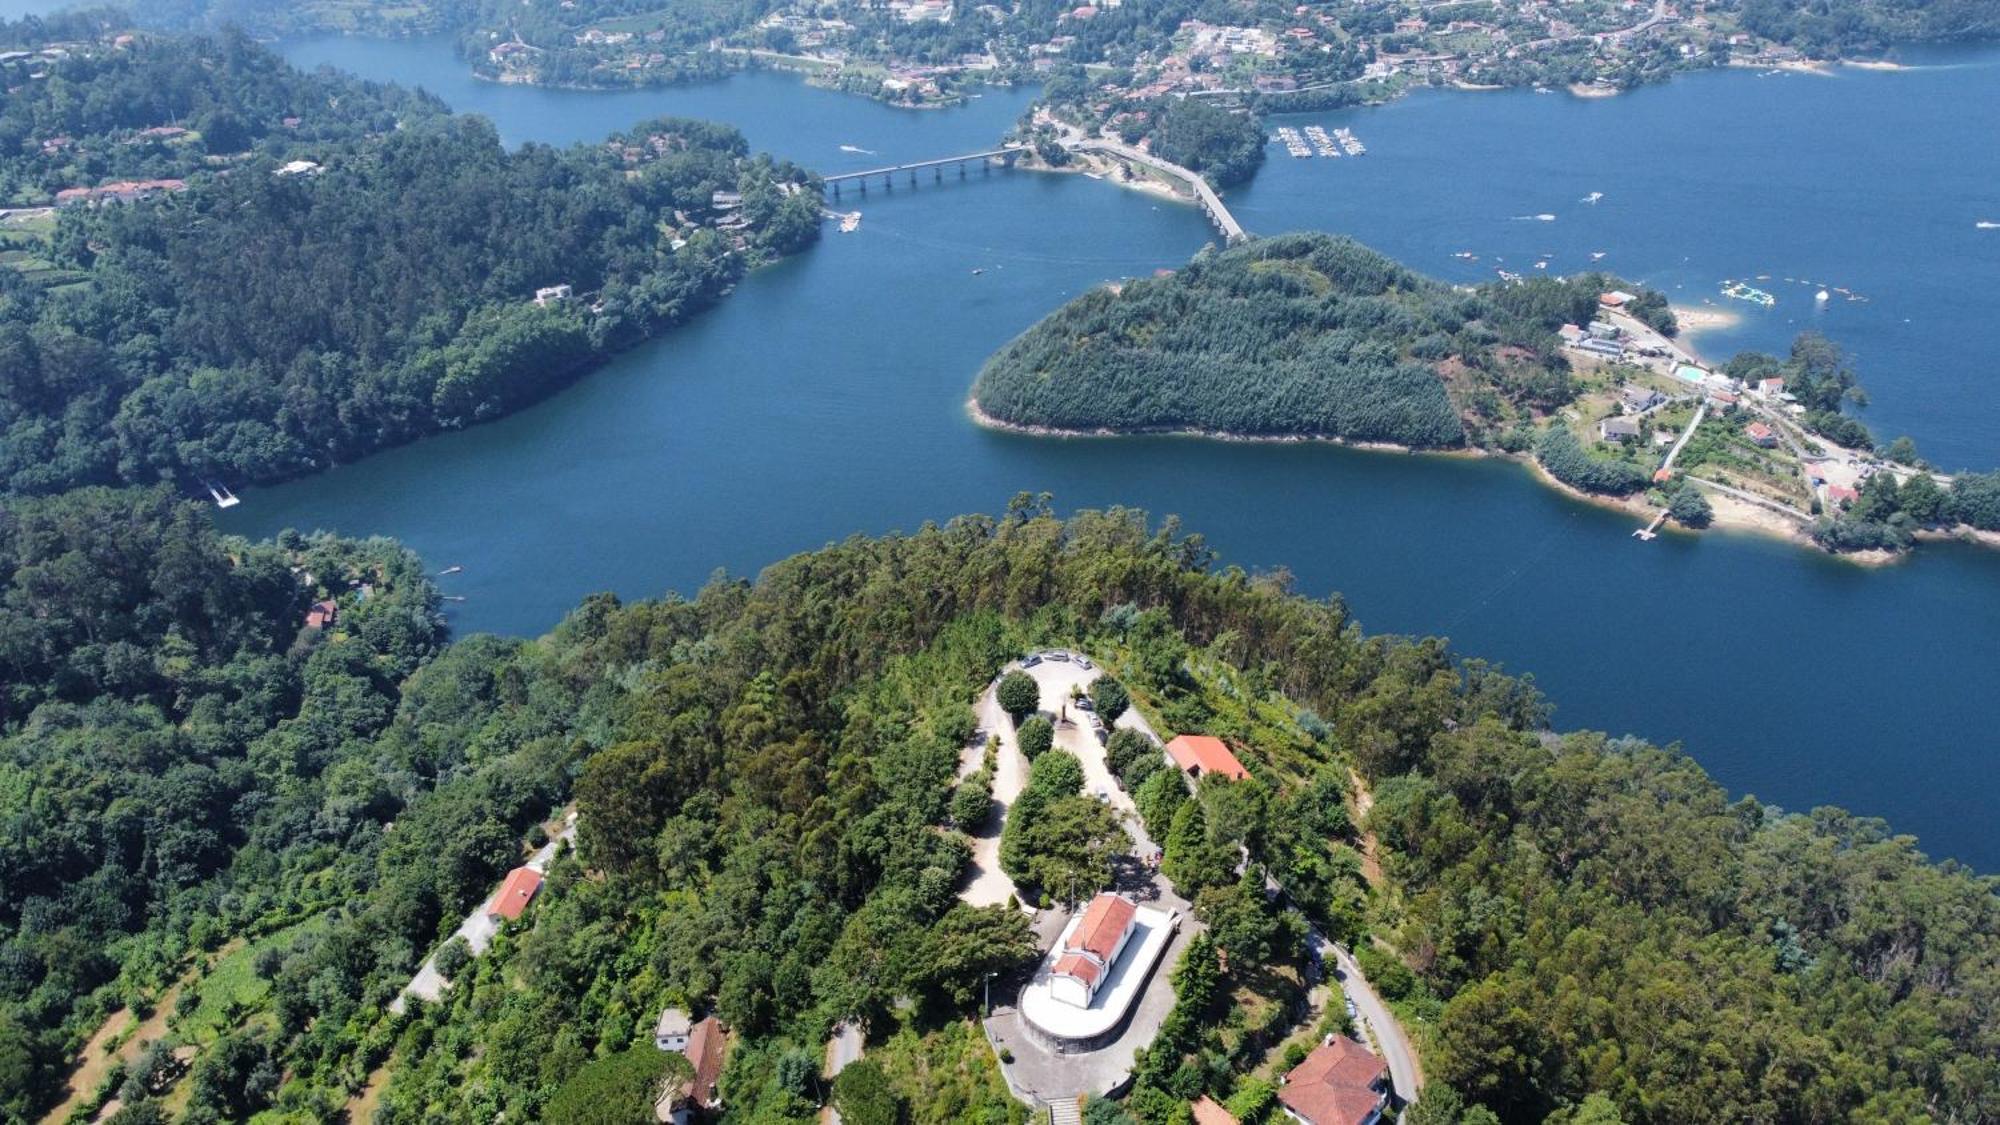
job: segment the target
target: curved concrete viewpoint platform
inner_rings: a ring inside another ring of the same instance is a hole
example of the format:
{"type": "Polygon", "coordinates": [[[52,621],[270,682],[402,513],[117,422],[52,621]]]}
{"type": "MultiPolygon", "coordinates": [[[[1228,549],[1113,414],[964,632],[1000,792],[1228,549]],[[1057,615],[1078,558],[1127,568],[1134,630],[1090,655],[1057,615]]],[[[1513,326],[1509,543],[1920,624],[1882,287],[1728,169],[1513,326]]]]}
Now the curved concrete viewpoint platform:
{"type": "Polygon", "coordinates": [[[1072,919],[1019,997],[1018,1009],[1030,1033],[1056,1047],[1088,1049],[1116,1033],[1141,994],[1179,924],[1179,914],[1141,905],[1134,912],[1133,932],[1086,1008],[1058,998],[1052,987],[1053,968],[1082,918],[1081,912],[1072,919]]]}

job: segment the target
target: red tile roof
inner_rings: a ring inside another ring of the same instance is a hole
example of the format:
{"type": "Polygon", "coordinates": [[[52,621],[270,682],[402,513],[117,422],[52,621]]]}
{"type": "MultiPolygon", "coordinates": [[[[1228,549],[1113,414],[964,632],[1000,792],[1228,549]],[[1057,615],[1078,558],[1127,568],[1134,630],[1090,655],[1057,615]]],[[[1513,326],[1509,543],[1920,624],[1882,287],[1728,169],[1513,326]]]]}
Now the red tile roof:
{"type": "Polygon", "coordinates": [[[1288,1109],[1311,1125],[1357,1125],[1380,1107],[1384,1093],[1377,1087],[1386,1079],[1387,1071],[1384,1062],[1353,1039],[1338,1037],[1316,1049],[1286,1076],[1277,1096],[1288,1109]]]}
{"type": "Polygon", "coordinates": [[[717,1103],[716,1086],[723,1064],[723,1030],[717,1019],[711,1015],[696,1025],[692,1031],[685,1054],[694,1067],[694,1077],[688,1090],[690,1098],[699,1105],[711,1106],[717,1103]]]}
{"type": "Polygon", "coordinates": [[[513,869],[488,907],[488,913],[510,921],[518,919],[535,896],[543,881],[542,874],[526,866],[513,869]]]}
{"type": "Polygon", "coordinates": [[[1054,974],[1069,976],[1081,980],[1093,989],[1099,978],[1100,970],[1097,962],[1079,953],[1067,953],[1058,960],[1053,970],[1054,974]]]}
{"type": "Polygon", "coordinates": [[[1198,769],[1202,772],[1222,775],[1234,780],[1243,780],[1249,776],[1247,771],[1222,740],[1213,736],[1184,734],[1176,737],[1166,745],[1167,752],[1183,771],[1198,769]]]}
{"type": "Polygon", "coordinates": [[[1091,953],[1102,963],[1108,964],[1125,934],[1135,919],[1136,907],[1130,900],[1118,895],[1107,893],[1096,896],[1088,906],[1082,919],[1072,932],[1065,946],[1065,950],[1091,953]]]}
{"type": "Polygon", "coordinates": [[[1761,422],[1753,422],[1746,429],[1747,434],[1754,439],[1763,439],[1772,436],[1773,432],[1770,427],[1761,422]]]}
{"type": "Polygon", "coordinates": [[[1238,1119],[1226,1109],[1206,1095],[1191,1103],[1192,1118],[1196,1125],[1239,1125],[1238,1119]]]}

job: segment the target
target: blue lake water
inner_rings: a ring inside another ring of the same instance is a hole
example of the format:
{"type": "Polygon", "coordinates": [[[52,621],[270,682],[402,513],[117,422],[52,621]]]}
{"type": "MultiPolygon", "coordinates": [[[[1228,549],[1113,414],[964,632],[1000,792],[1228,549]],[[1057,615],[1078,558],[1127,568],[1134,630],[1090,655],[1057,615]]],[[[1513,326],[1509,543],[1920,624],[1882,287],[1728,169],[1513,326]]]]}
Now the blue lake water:
{"type": "MultiPolygon", "coordinates": [[[[1564,500],[1507,463],[1169,439],[1045,441],[979,431],[962,410],[970,381],[989,352],[1089,285],[1181,263],[1211,237],[1197,213],[1083,178],[999,172],[867,196],[862,229],[755,275],[717,309],[529,411],[277,488],[252,490],[224,526],[255,535],[290,526],[397,535],[436,563],[467,567],[447,583],[458,629],[538,633],[592,590],[639,597],[695,588],[718,566],[740,574],[829,541],[999,507],[1017,490],[1051,490],[1062,508],[1124,504],[1181,516],[1235,564],[1291,569],[1304,593],[1341,593],[1370,629],[1449,635],[1460,649],[1534,674],[1559,704],[1559,723],[1680,741],[1724,783],[1792,808],[1839,803],[1919,835],[1928,851],[2000,870],[2000,845],[1984,829],[2000,806],[2000,742],[1987,718],[2000,689],[2000,554],[1948,546],[1875,572],[1756,537],[1715,534],[1635,543],[1629,518],[1564,500]]],[[[1987,54],[1935,71],[1814,79],[1712,74],[1600,103],[1526,94],[1440,94],[1312,120],[1351,124],[1371,148],[1365,159],[1273,161],[1233,199],[1253,231],[1315,227],[1348,232],[1441,277],[1482,277],[1450,254],[1554,255],[1550,269],[1580,269],[1586,254],[1694,302],[1739,273],[1822,277],[1873,298],[1824,310],[1825,330],[1852,348],[1878,398],[1869,420],[1885,432],[1910,432],[1942,463],[2000,464],[2000,394],[1987,374],[1995,330],[1981,310],[1999,240],[1975,241],[1977,217],[2000,218],[1992,151],[1957,155],[2000,107],[2000,74],[1987,54]]],[[[650,114],[688,113],[736,123],[757,146],[829,171],[986,147],[1027,106],[1028,91],[996,91],[956,111],[903,112],[763,73],[677,90],[597,94],[487,85],[467,78],[444,43],[294,43],[291,58],[427,86],[458,108],[491,115],[510,142],[592,140],[650,114]]],[[[1701,347],[1783,346],[1810,304],[1787,290],[1776,307],[1701,347]]]]}

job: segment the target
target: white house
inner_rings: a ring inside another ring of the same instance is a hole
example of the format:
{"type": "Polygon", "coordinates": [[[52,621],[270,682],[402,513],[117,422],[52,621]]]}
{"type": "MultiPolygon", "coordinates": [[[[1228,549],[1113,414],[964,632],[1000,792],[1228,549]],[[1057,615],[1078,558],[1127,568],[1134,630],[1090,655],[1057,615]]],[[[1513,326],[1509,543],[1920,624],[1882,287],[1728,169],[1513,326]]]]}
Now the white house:
{"type": "Polygon", "coordinates": [[[656,1047],[663,1052],[686,1053],[693,1026],[693,1022],[688,1012],[683,1009],[670,1007],[663,1010],[656,1025],[655,1038],[656,1047]]]}

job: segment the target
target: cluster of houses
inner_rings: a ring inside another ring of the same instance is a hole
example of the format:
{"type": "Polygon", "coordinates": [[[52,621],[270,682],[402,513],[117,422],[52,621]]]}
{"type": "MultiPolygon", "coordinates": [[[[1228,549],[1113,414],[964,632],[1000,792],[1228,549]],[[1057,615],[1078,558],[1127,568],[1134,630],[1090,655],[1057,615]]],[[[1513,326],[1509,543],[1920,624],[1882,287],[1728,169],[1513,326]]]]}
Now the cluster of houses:
{"type": "Polygon", "coordinates": [[[56,193],[55,202],[58,207],[112,203],[131,203],[161,195],[186,191],[187,185],[183,179],[163,179],[118,181],[94,187],[80,187],[64,189],[56,193]]]}

